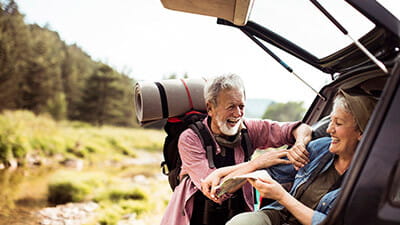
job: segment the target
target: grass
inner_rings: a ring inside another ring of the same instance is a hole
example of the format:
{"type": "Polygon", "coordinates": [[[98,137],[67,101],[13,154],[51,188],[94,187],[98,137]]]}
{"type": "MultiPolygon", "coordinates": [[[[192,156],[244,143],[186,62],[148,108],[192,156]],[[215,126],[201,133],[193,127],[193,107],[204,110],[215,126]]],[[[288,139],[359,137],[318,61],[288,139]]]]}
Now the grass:
{"type": "Polygon", "coordinates": [[[35,153],[43,157],[62,156],[65,158],[81,158],[91,162],[96,162],[106,160],[113,160],[118,161],[125,157],[137,157],[136,150],[141,149],[149,151],[161,151],[162,145],[165,134],[159,130],[147,130],[139,128],[127,128],[106,126],[100,127],[94,127],[86,123],[73,121],[74,122],[67,121],[57,122],[45,115],[36,115],[29,111],[4,111],[0,116],[0,162],[6,165],[13,160],[17,160],[20,165],[24,165],[28,155],[35,153]]]}
{"type": "Polygon", "coordinates": [[[18,162],[19,166],[26,166],[29,158],[36,155],[45,163],[49,161],[61,162],[67,159],[82,159],[86,165],[92,165],[82,171],[59,169],[49,178],[47,198],[51,204],[60,204],[71,202],[95,201],[100,205],[96,224],[109,225],[116,224],[124,215],[135,214],[137,218],[145,220],[147,224],[158,223],[159,214],[164,210],[171,194],[167,179],[160,180],[154,175],[160,173],[159,165],[135,165],[110,167],[106,168],[101,165],[111,165],[106,162],[123,162],[124,159],[137,157],[145,152],[149,154],[161,153],[165,135],[164,131],[135,128],[127,128],[106,126],[96,127],[86,123],[74,121],[65,121],[57,122],[45,115],[36,115],[28,111],[4,111],[0,116],[0,166],[10,164],[13,160],[18,162]],[[136,182],[132,178],[138,175],[145,176],[147,183],[136,182]]]}
{"type": "Polygon", "coordinates": [[[104,225],[112,225],[116,224],[126,215],[134,214],[140,218],[154,215],[165,209],[169,197],[169,187],[167,181],[158,181],[150,176],[148,185],[139,184],[135,182],[131,179],[127,179],[129,173],[133,175],[131,167],[128,172],[124,169],[117,171],[94,171],[78,172],[65,170],[55,173],[49,183],[48,193],[49,201],[55,204],[60,204],[70,202],[76,202],[93,201],[99,204],[99,208],[97,212],[98,217],[95,222],[104,225]],[[154,192],[161,192],[164,196],[161,198],[154,192]],[[164,194],[166,190],[168,194],[164,194]]]}

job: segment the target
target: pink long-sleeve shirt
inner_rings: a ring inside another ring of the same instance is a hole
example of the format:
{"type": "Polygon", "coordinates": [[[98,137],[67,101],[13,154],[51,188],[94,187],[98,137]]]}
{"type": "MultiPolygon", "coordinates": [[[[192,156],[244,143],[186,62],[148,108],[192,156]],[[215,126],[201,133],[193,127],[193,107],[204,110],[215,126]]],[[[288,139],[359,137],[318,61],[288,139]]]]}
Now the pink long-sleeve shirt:
{"type": "MultiPolygon", "coordinates": [[[[175,189],[162,220],[160,225],[189,225],[193,208],[194,194],[201,189],[200,180],[206,178],[214,169],[209,168],[208,162],[205,151],[197,134],[192,129],[187,129],[181,135],[179,139],[178,146],[182,162],[182,166],[181,175],[188,174],[175,189]]],[[[254,149],[264,149],[270,147],[279,147],[286,144],[292,145],[295,141],[292,132],[301,122],[280,123],[267,120],[254,120],[244,119],[252,145],[254,149]]],[[[248,207],[248,211],[252,211],[254,203],[253,190],[251,184],[247,183],[242,187],[245,201],[248,207]]],[[[234,148],[235,163],[238,164],[244,162],[244,152],[241,145],[234,148]]],[[[220,154],[221,150],[217,143],[216,154],[220,154]]],[[[207,124],[207,118],[203,122],[208,129],[210,129],[207,124]]],[[[249,154],[252,154],[254,150],[249,150],[249,154]]]]}

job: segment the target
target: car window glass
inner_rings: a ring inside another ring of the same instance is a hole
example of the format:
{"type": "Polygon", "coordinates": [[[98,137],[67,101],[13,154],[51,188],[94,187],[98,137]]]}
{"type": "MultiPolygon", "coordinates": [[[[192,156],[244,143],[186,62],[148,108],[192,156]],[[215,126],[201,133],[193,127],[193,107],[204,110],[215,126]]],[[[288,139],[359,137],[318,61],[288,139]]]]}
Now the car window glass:
{"type": "MultiPolygon", "coordinates": [[[[338,50],[351,44],[351,40],[346,36],[323,15],[310,1],[292,0],[256,0],[253,5],[253,9],[250,15],[250,20],[260,24],[277,33],[298,45],[317,57],[321,58],[331,54],[338,50]]],[[[374,24],[357,11],[345,1],[319,0],[319,3],[325,7],[345,28],[353,38],[359,38],[373,28],[374,24]]]]}

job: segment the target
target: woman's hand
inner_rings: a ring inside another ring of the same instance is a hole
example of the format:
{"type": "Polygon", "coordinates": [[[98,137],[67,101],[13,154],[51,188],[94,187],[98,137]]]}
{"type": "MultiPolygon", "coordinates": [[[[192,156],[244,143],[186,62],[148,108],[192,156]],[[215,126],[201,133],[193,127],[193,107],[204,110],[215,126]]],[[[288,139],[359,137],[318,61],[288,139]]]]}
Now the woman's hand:
{"type": "Polygon", "coordinates": [[[262,178],[255,180],[250,178],[249,181],[260,193],[263,198],[268,198],[276,200],[298,219],[301,223],[307,225],[311,224],[313,215],[314,214],[314,210],[308,207],[288,193],[281,185],[271,178],[262,178]]]}
{"type": "Polygon", "coordinates": [[[248,179],[248,180],[252,185],[254,187],[260,192],[261,197],[273,199],[279,201],[288,193],[280,184],[271,178],[269,177],[264,177],[266,178],[252,179],[248,179]]]}

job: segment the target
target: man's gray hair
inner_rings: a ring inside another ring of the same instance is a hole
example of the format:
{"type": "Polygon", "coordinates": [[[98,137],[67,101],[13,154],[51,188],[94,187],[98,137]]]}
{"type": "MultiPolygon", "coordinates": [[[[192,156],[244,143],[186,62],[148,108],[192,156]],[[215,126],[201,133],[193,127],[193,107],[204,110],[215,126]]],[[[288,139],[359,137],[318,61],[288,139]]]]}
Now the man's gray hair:
{"type": "Polygon", "coordinates": [[[242,80],[239,75],[233,74],[229,74],[227,75],[223,75],[212,78],[206,82],[206,84],[204,88],[204,98],[207,104],[207,102],[209,102],[215,106],[217,105],[217,100],[218,94],[222,91],[226,89],[233,90],[231,89],[243,91],[244,96],[245,98],[245,90],[244,85],[242,80]]]}

